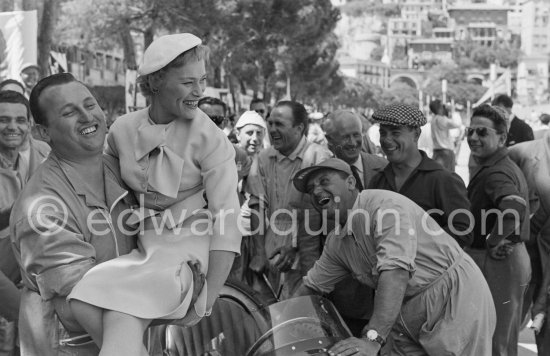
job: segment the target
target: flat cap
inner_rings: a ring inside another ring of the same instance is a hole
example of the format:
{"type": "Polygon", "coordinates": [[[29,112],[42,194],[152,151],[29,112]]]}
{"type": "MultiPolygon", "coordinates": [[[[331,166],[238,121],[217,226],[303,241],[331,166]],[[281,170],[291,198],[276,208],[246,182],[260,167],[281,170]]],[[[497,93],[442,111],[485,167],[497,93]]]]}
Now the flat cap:
{"type": "Polygon", "coordinates": [[[374,121],[382,125],[404,126],[417,127],[424,126],[427,122],[426,118],[422,112],[417,108],[409,105],[401,104],[395,104],[383,107],[375,111],[372,116],[374,121]]]}
{"type": "Polygon", "coordinates": [[[297,190],[304,193],[308,193],[307,190],[307,184],[313,173],[314,173],[322,169],[330,169],[343,172],[349,175],[353,175],[349,164],[342,160],[337,158],[330,158],[316,165],[305,168],[301,170],[296,173],[293,179],[293,183],[297,190]]]}
{"type": "Polygon", "coordinates": [[[265,121],[257,112],[253,111],[245,111],[239,118],[235,126],[236,129],[239,129],[249,124],[253,124],[261,127],[267,130],[267,125],[266,127],[265,121]]]}
{"type": "Polygon", "coordinates": [[[142,61],[138,69],[138,74],[142,76],[155,72],[163,68],[178,56],[184,52],[189,50],[201,44],[202,43],[201,39],[194,35],[189,33],[184,33],[180,34],[173,34],[160,37],[154,40],[145,51],[143,55],[142,61]]]}

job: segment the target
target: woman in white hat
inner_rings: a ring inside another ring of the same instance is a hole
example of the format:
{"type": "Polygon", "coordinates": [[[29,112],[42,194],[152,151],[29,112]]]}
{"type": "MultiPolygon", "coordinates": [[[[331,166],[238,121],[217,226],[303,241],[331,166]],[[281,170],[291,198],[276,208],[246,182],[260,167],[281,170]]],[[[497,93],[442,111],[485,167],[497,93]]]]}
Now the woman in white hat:
{"type": "Polygon", "coordinates": [[[99,265],[88,272],[70,295],[72,309],[81,324],[101,347],[101,355],[146,355],[142,340],[143,333],[153,319],[180,319],[179,324],[192,325],[208,314],[229,273],[234,257],[240,250],[241,235],[236,225],[240,209],[237,194],[237,171],[234,159],[234,149],[224,134],[197,106],[206,85],[205,61],[207,56],[207,49],[196,36],[189,34],[175,34],[157,38],[145,52],[139,70],[141,89],[149,98],[151,103],[148,108],[125,115],[114,122],[109,133],[107,153],[119,159],[122,179],[140,201],[140,208],[128,219],[128,223],[139,224],[138,248],[129,254],[99,265]],[[198,277],[198,270],[207,276],[198,277]]]}

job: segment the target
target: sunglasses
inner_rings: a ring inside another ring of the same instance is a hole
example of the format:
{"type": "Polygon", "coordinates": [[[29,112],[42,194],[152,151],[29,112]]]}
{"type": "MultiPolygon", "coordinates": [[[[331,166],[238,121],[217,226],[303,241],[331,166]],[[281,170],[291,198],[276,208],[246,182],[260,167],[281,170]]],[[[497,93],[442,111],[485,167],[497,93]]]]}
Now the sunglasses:
{"type": "Polygon", "coordinates": [[[480,137],[484,137],[488,135],[490,130],[491,131],[497,132],[497,130],[492,128],[481,126],[483,127],[466,127],[466,132],[467,136],[471,136],[475,133],[474,132],[480,137]]]}
{"type": "Polygon", "coordinates": [[[263,109],[256,109],[258,110],[253,110],[256,112],[260,114],[264,114],[265,112],[265,110],[263,109]]]}
{"type": "Polygon", "coordinates": [[[225,117],[223,116],[209,116],[212,121],[217,125],[221,124],[225,119],[225,117]]]}

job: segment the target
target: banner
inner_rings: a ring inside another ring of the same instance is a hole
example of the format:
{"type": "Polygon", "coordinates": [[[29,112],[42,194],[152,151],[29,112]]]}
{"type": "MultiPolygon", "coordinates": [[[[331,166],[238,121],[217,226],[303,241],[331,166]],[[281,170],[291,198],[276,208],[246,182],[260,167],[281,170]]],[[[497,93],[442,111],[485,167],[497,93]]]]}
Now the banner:
{"type": "Polygon", "coordinates": [[[510,95],[511,91],[511,74],[510,69],[506,69],[503,74],[494,81],[491,86],[487,91],[472,107],[476,107],[493,98],[498,94],[505,94],[510,95]]]}
{"type": "Polygon", "coordinates": [[[21,81],[20,73],[23,66],[27,64],[37,64],[37,31],[38,27],[37,16],[37,10],[32,11],[0,12],[0,79],[4,79],[9,78],[21,81]]]}
{"type": "Polygon", "coordinates": [[[50,74],[62,73],[68,71],[68,68],[66,55],[67,54],[54,51],[50,51],[50,63],[49,61],[50,69],[50,74]]]}

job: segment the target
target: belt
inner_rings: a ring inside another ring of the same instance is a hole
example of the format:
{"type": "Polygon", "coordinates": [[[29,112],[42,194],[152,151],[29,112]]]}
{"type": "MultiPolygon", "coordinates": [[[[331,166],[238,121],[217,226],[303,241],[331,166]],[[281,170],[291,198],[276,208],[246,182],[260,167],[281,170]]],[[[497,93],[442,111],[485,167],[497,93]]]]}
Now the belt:
{"type": "Polygon", "coordinates": [[[208,204],[204,196],[204,190],[201,190],[196,193],[181,201],[175,203],[161,211],[142,207],[133,211],[132,215],[126,221],[128,225],[136,227],[140,226],[143,231],[156,229],[160,226],[164,228],[172,229],[183,224],[192,218],[200,215],[204,218],[200,213],[205,212],[204,207],[208,204]]]}

